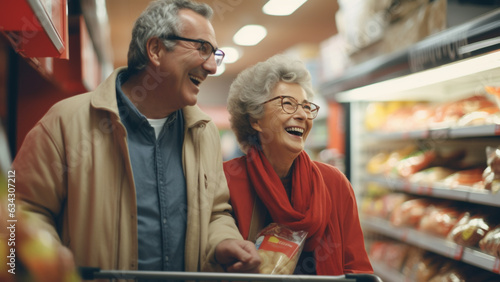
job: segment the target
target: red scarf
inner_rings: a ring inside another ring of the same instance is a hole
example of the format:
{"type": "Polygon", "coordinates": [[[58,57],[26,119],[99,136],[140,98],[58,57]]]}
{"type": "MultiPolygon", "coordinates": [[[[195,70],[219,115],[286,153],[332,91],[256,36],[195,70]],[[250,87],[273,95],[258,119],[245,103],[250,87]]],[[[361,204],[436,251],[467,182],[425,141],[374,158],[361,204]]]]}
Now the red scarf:
{"type": "MultiPolygon", "coordinates": [[[[333,237],[333,227],[330,220],[333,204],[319,168],[314,164],[304,151],[295,159],[292,180],[291,203],[289,200],[282,182],[261,150],[251,147],[247,155],[247,168],[249,179],[257,194],[268,210],[274,222],[284,224],[295,230],[304,230],[309,233],[304,247],[304,251],[314,251],[317,247],[321,248],[321,242],[333,237]]],[[[321,259],[315,251],[317,274],[326,274],[336,270],[340,264],[335,264],[331,255],[325,258],[325,251],[323,249],[321,259]]],[[[341,268],[339,273],[343,273],[341,268]]]]}

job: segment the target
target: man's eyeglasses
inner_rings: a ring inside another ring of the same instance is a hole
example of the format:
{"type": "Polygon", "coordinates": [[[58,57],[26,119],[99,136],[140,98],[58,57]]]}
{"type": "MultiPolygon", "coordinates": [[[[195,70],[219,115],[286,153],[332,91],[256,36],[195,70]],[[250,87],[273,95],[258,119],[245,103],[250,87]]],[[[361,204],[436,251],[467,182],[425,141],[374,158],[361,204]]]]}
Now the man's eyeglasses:
{"type": "Polygon", "coordinates": [[[279,99],[281,99],[281,105],[284,112],[289,114],[293,114],[297,111],[299,104],[303,108],[307,116],[307,118],[311,120],[317,117],[318,112],[320,107],[317,105],[311,102],[298,103],[298,101],[294,98],[290,96],[278,96],[264,102],[263,104],[279,99]]]}
{"type": "Polygon", "coordinates": [[[201,58],[205,60],[205,61],[209,59],[212,53],[214,54],[215,59],[217,66],[220,66],[225,55],[225,54],[222,50],[214,48],[212,44],[209,42],[204,40],[198,39],[191,39],[178,36],[174,35],[169,35],[171,36],[164,37],[164,39],[169,40],[178,40],[192,42],[199,43],[199,47],[197,49],[199,52],[201,58]]]}

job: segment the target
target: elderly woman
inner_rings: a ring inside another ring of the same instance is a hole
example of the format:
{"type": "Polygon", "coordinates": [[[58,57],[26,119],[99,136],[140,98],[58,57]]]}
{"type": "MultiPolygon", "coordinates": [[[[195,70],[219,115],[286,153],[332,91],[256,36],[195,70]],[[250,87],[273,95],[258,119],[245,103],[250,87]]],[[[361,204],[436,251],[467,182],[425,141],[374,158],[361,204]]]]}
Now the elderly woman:
{"type": "Polygon", "coordinates": [[[339,275],[351,273],[373,273],[365,248],[363,236],[359,221],[356,200],[352,187],[346,177],[336,168],[328,164],[312,161],[304,150],[305,142],[313,125],[313,120],[318,114],[319,106],[311,102],[313,92],[309,73],[302,62],[293,59],[284,55],[276,55],[263,62],[259,63],[241,72],[230,87],[227,107],[231,117],[231,127],[235,134],[241,149],[247,155],[224,162],[224,168],[230,191],[231,202],[239,229],[245,239],[254,240],[257,233],[271,222],[283,224],[295,230],[306,230],[308,234],[303,251],[295,270],[295,274],[339,275]]]}

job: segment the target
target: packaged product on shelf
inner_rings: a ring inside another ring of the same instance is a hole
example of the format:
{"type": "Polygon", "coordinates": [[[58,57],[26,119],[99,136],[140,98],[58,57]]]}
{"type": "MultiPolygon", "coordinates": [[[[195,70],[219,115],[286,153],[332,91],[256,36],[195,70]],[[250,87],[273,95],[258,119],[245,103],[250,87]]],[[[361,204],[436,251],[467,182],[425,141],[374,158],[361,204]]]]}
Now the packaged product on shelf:
{"type": "Polygon", "coordinates": [[[436,202],[436,201],[428,199],[422,198],[414,198],[404,202],[400,205],[396,207],[391,214],[390,219],[391,224],[398,227],[403,226],[416,227],[419,223],[424,215],[428,206],[436,202]]]}
{"type": "Polygon", "coordinates": [[[379,152],[372,157],[368,160],[366,168],[367,172],[373,175],[382,174],[385,170],[385,165],[391,155],[387,152],[379,152]]]}
{"type": "Polygon", "coordinates": [[[339,4],[339,9],[336,15],[336,22],[339,34],[343,36],[348,44],[347,51],[353,64],[358,64],[376,56],[392,53],[407,47],[430,35],[446,28],[446,17],[447,1],[443,0],[432,1],[428,0],[406,0],[400,1],[386,0],[382,1],[372,0],[361,0],[353,1],[341,0],[339,4]]]}
{"type": "Polygon", "coordinates": [[[427,167],[435,160],[436,156],[436,150],[420,150],[410,155],[398,162],[395,168],[397,171],[399,176],[405,178],[409,177],[415,173],[427,167]]]}
{"type": "Polygon", "coordinates": [[[464,212],[452,206],[448,206],[447,204],[442,204],[438,205],[432,205],[427,208],[424,215],[420,221],[418,225],[417,229],[424,232],[442,237],[446,237],[452,229],[458,222],[464,212]]]}
{"type": "Polygon", "coordinates": [[[486,92],[487,93],[493,96],[496,102],[497,107],[500,108],[500,87],[488,85],[484,87],[486,92]]]}
{"type": "Polygon", "coordinates": [[[484,188],[493,192],[493,193],[497,193],[500,189],[500,148],[496,148],[488,146],[486,149],[487,161],[487,165],[486,169],[482,172],[482,179],[484,184],[484,188]]]}
{"type": "Polygon", "coordinates": [[[464,116],[469,113],[496,106],[494,102],[484,95],[473,95],[468,97],[454,101],[444,103],[436,107],[434,114],[430,120],[429,125],[430,128],[447,128],[457,126],[458,121],[464,116]]]}
{"type": "Polygon", "coordinates": [[[377,263],[381,263],[390,268],[395,270],[400,271],[407,256],[408,251],[411,247],[409,245],[395,241],[389,240],[380,240],[372,243],[369,249],[369,256],[372,261],[376,261],[377,263]]]}
{"type": "Polygon", "coordinates": [[[409,177],[409,182],[411,183],[430,186],[434,184],[434,183],[442,180],[455,172],[455,170],[449,168],[436,166],[438,167],[431,167],[415,173],[409,177]]]}
{"type": "Polygon", "coordinates": [[[453,267],[453,263],[448,260],[443,260],[443,257],[429,252],[425,252],[420,260],[417,262],[415,270],[417,270],[412,274],[416,277],[414,281],[429,281],[433,278],[440,275],[442,273],[447,271],[453,267]]]}
{"type": "MultiPolygon", "coordinates": [[[[393,170],[397,172],[397,176],[410,180],[412,176],[419,172],[429,169],[429,170],[422,173],[419,177],[430,176],[440,177],[450,172],[454,167],[458,167],[463,163],[466,156],[466,152],[464,149],[456,148],[448,148],[436,147],[434,148],[421,149],[413,152],[396,163],[393,170]],[[431,167],[436,167],[435,169],[430,169],[431,167]]],[[[417,181],[419,176],[416,176],[412,181],[417,181]]]]}
{"type": "Polygon", "coordinates": [[[294,231],[283,225],[275,223],[271,223],[257,234],[256,247],[262,261],[259,267],[259,272],[265,274],[293,274],[297,263],[305,243],[307,232],[305,231],[294,231]]]}
{"type": "Polygon", "coordinates": [[[479,242],[479,246],[481,250],[482,250],[486,253],[494,256],[498,258],[500,258],[500,225],[499,225],[489,231],[479,242]]]}
{"type": "Polygon", "coordinates": [[[495,214],[484,212],[477,214],[472,213],[474,212],[466,212],[450,232],[447,237],[450,240],[460,245],[467,247],[476,247],[489,231],[491,229],[498,224],[498,219],[494,218],[495,214]]]}
{"type": "Polygon", "coordinates": [[[496,106],[492,106],[490,107],[482,108],[464,115],[457,121],[457,127],[474,126],[484,125],[491,124],[500,124],[500,109],[496,106]]]}
{"type": "Polygon", "coordinates": [[[443,185],[451,189],[454,189],[460,186],[464,186],[472,188],[473,187],[477,187],[483,180],[483,176],[484,168],[474,168],[470,169],[458,171],[443,179],[441,182],[443,185]]]}
{"type": "Polygon", "coordinates": [[[426,251],[417,247],[413,246],[411,246],[408,251],[406,259],[404,263],[401,271],[404,276],[404,277],[408,279],[408,281],[416,281],[416,276],[419,271],[418,267],[418,263],[423,259],[423,257],[426,253],[426,251]]]}
{"type": "Polygon", "coordinates": [[[497,281],[498,279],[497,274],[492,273],[476,267],[458,261],[450,262],[450,266],[445,269],[441,269],[439,273],[430,279],[428,280],[416,280],[419,281],[437,282],[446,281],[497,281]]]}
{"type": "Polygon", "coordinates": [[[383,163],[383,168],[382,168],[384,176],[395,176],[394,173],[394,169],[399,161],[400,161],[408,156],[414,152],[417,148],[414,144],[409,144],[401,148],[400,148],[389,153],[389,155],[385,163],[383,163]]]}
{"type": "Polygon", "coordinates": [[[361,207],[360,208],[364,216],[365,215],[372,216],[386,219],[390,217],[391,213],[394,211],[395,207],[399,206],[409,198],[408,194],[400,193],[391,193],[382,196],[373,198],[369,197],[364,197],[361,203],[361,207]]]}

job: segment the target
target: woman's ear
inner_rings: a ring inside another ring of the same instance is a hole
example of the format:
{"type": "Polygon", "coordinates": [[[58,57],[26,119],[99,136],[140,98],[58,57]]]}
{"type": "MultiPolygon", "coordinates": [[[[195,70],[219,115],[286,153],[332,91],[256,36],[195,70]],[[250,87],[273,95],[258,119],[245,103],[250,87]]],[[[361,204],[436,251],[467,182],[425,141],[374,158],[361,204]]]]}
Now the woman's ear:
{"type": "Polygon", "coordinates": [[[155,37],[150,37],[152,38],[149,38],[146,45],[147,51],[148,56],[150,61],[153,65],[158,66],[160,65],[160,53],[162,49],[163,44],[159,38],[155,37]]]}
{"type": "Polygon", "coordinates": [[[262,129],[259,123],[259,120],[253,119],[255,118],[250,118],[250,123],[252,128],[257,131],[260,132],[262,132],[262,129]]]}

